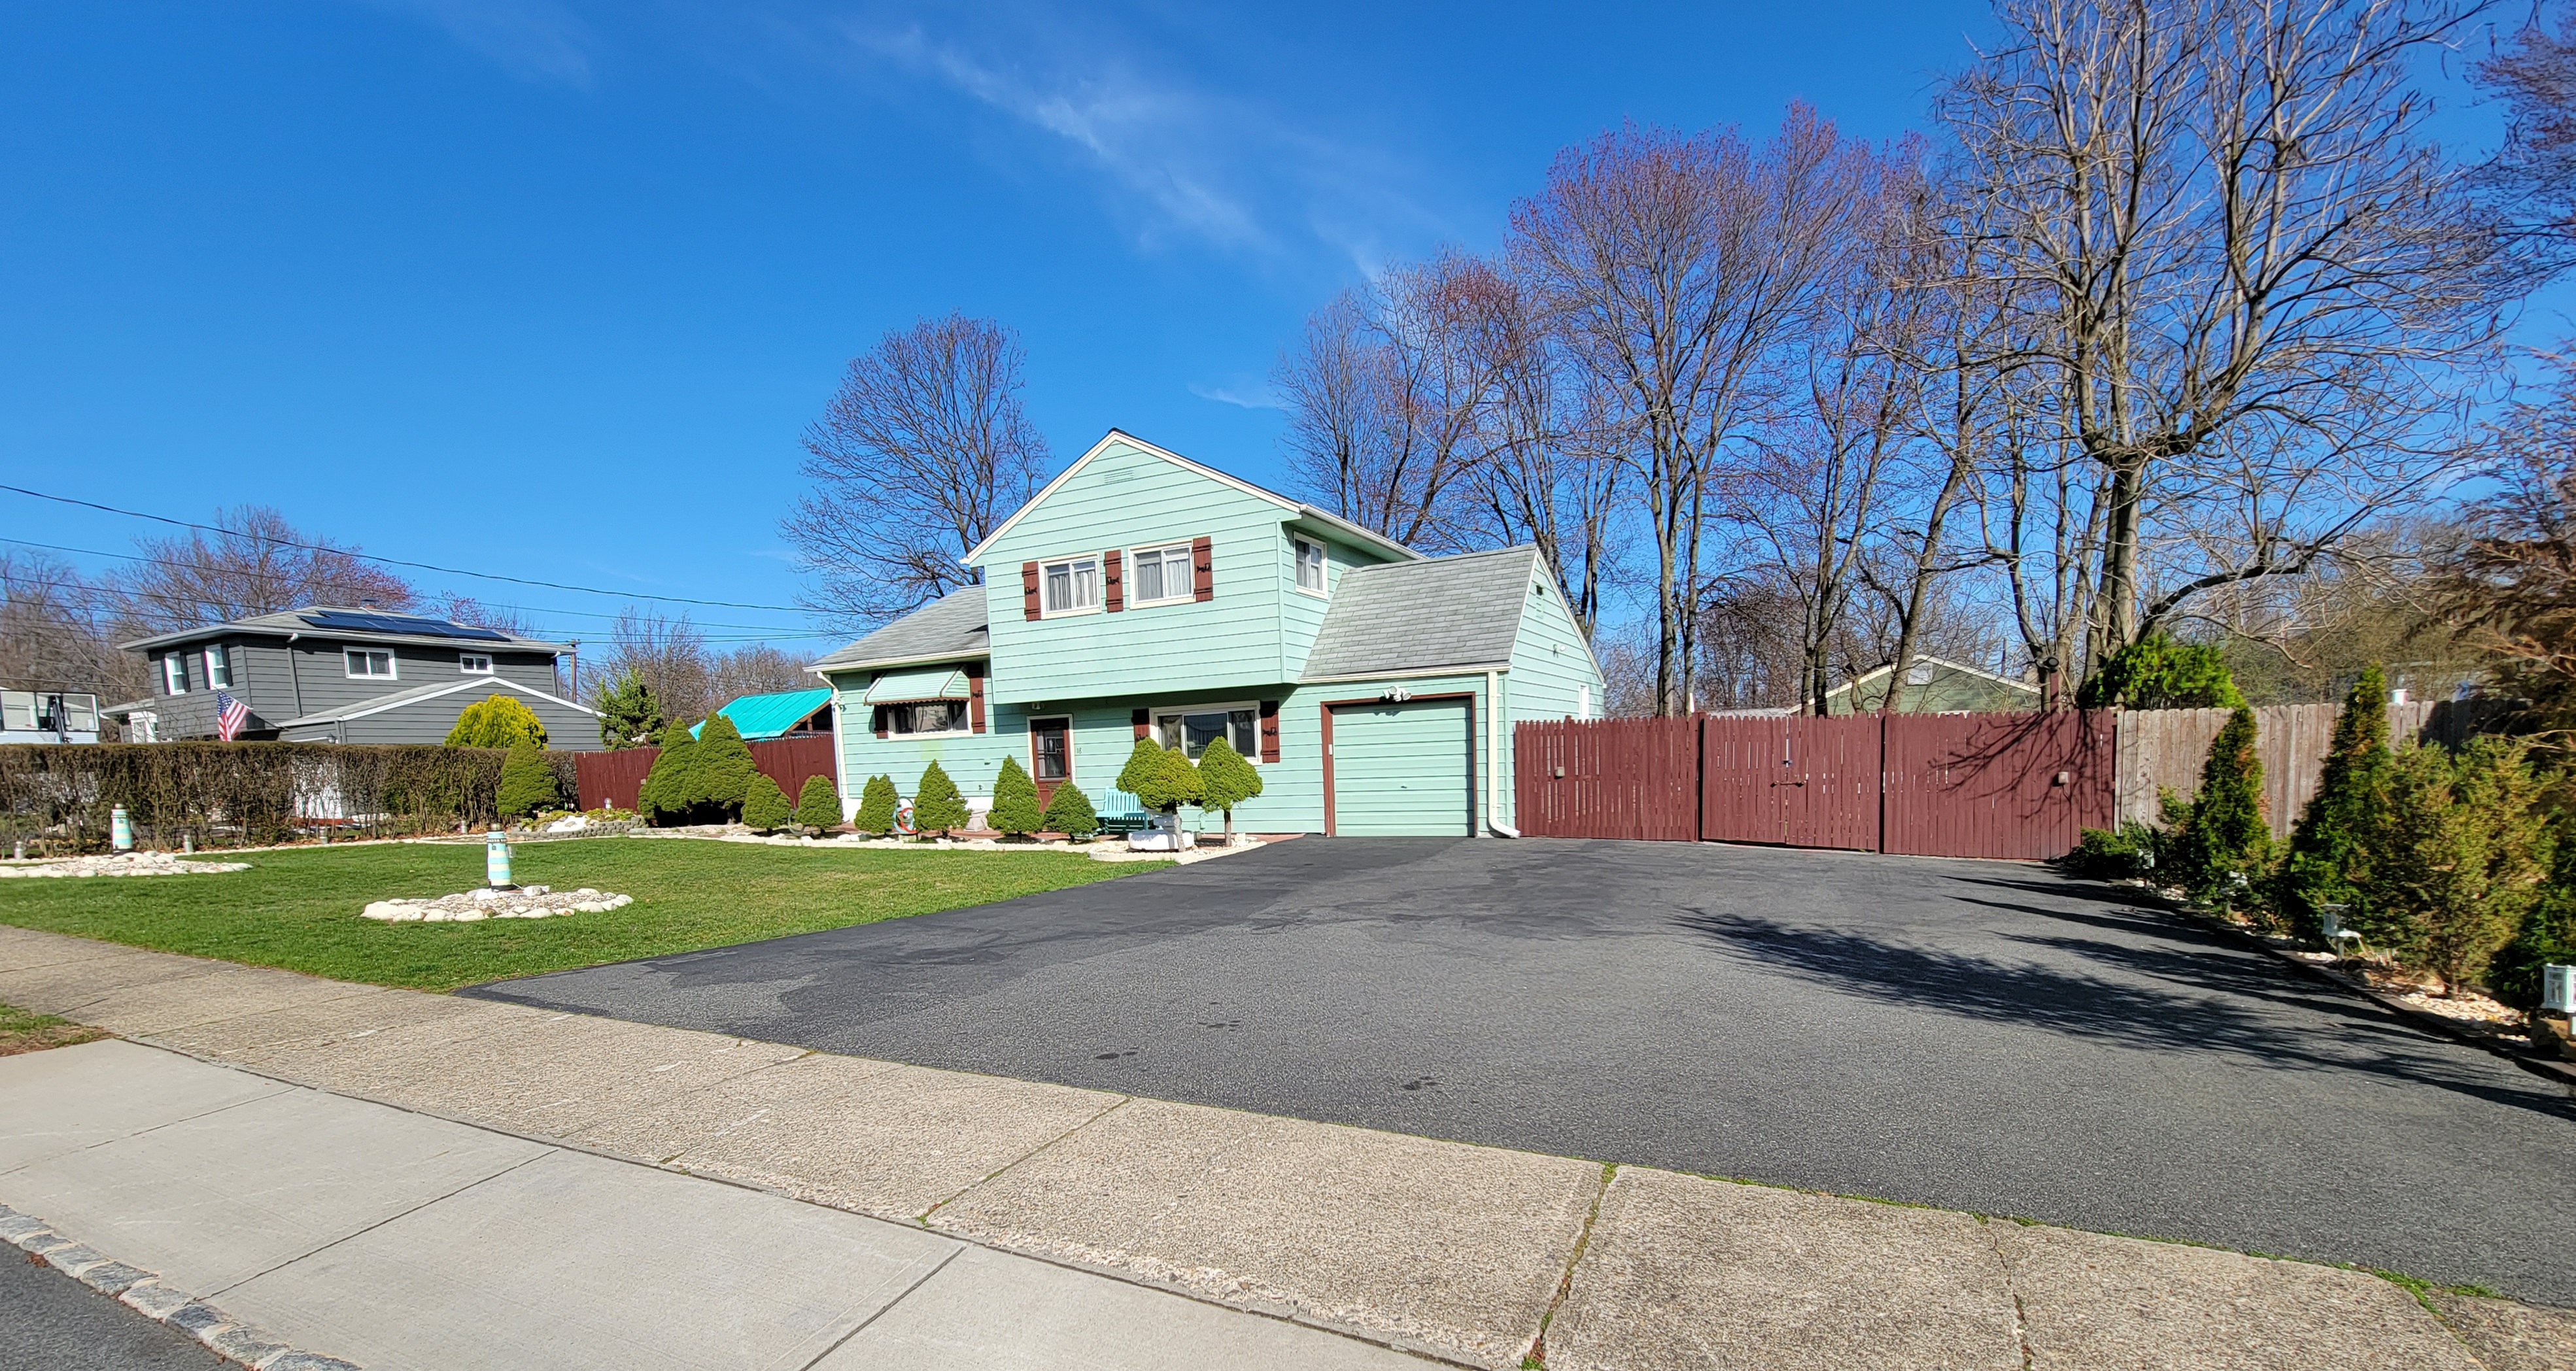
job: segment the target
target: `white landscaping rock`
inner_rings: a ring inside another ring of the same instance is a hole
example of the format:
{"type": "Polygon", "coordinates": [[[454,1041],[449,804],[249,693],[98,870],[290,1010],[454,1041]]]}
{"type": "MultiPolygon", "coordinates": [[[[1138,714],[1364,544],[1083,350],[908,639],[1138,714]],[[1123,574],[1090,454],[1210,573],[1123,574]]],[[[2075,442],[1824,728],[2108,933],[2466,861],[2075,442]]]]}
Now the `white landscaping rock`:
{"type": "Polygon", "coordinates": [[[0,877],[54,877],[143,876],[213,874],[249,869],[250,863],[185,861],[173,854],[156,851],[139,851],[126,853],[27,863],[0,863],[0,877]]]}
{"type": "Polygon", "coordinates": [[[493,918],[541,918],[576,913],[607,912],[632,903],[632,896],[602,892],[588,887],[558,893],[545,885],[531,885],[512,890],[485,888],[429,899],[393,899],[369,903],[361,912],[363,917],[385,921],[470,922],[493,918]]]}

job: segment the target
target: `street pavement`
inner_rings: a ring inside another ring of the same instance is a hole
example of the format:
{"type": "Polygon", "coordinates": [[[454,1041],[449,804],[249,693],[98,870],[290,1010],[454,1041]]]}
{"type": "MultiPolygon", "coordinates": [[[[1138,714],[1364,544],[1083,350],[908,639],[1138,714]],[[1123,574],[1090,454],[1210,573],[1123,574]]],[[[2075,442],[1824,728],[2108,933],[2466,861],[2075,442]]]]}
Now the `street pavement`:
{"type": "Polygon", "coordinates": [[[223,1371],[232,1366],[183,1331],[151,1320],[56,1270],[38,1266],[12,1250],[0,1249],[0,1368],[17,1371],[223,1371]]]}
{"type": "Polygon", "coordinates": [[[2576,1305],[2565,1219],[2576,1212],[2576,1107],[2563,1088],[2120,895],[2031,865],[1707,845],[1566,841],[1307,840],[1172,870],[946,913],[477,987],[469,995],[777,1041],[839,1053],[1308,1119],[2384,1268],[2576,1305]]]}

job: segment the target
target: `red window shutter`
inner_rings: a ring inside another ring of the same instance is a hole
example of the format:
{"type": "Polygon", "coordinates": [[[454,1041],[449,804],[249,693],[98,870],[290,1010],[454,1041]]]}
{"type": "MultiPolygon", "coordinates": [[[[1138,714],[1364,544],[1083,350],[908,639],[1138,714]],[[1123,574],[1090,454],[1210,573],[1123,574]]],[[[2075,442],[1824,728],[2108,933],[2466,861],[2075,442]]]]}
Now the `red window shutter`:
{"type": "Polygon", "coordinates": [[[1147,737],[1151,730],[1151,716],[1149,710],[1140,708],[1132,711],[1132,719],[1134,738],[1141,739],[1147,737]]]}
{"type": "Polygon", "coordinates": [[[873,706],[872,713],[873,732],[878,739],[889,738],[889,727],[887,715],[887,706],[873,706]]]}
{"type": "Polygon", "coordinates": [[[1192,541],[1192,558],[1194,570],[1194,596],[1197,601],[1205,602],[1213,599],[1212,541],[1209,537],[1201,536],[1192,541]]]}
{"type": "Polygon", "coordinates": [[[1119,612],[1123,610],[1122,555],[1120,550],[1112,549],[1103,553],[1105,612],[1119,612]]]}
{"type": "Polygon", "coordinates": [[[1039,567],[1035,561],[1023,562],[1024,618],[1028,620],[1038,620],[1041,615],[1040,580],[1039,567]]]}
{"type": "Polygon", "coordinates": [[[1279,702],[1275,700],[1264,700],[1259,702],[1259,742],[1260,760],[1264,763],[1274,763],[1280,760],[1280,727],[1278,714],[1279,702]]]}
{"type": "Polygon", "coordinates": [[[970,688],[969,705],[970,732],[978,734],[986,732],[985,678],[985,666],[971,663],[966,669],[970,688]]]}

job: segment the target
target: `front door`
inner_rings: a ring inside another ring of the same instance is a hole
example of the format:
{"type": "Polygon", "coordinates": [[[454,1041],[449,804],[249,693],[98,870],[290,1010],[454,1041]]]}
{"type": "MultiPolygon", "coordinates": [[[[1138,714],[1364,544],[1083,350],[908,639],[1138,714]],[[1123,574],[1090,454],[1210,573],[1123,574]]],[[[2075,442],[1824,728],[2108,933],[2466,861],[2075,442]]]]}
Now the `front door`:
{"type": "Polygon", "coordinates": [[[1031,775],[1036,784],[1042,806],[1051,801],[1056,785],[1071,779],[1071,756],[1068,718],[1034,718],[1029,722],[1030,739],[1031,775]]]}

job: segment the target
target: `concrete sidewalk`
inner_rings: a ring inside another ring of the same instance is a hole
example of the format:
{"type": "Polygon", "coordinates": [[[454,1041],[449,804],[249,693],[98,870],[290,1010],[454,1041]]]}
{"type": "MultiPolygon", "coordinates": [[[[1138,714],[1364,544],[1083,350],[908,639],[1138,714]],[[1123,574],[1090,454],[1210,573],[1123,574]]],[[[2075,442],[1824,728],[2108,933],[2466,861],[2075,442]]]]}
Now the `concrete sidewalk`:
{"type": "Polygon", "coordinates": [[[285,1342],[370,1366],[1418,1366],[1389,1346],[1474,1366],[1842,1368],[2576,1368],[2567,1314],[2437,1293],[2334,1268],[825,1054],[713,1035],[335,982],[0,927],[0,1001],[89,1022],[133,1038],[0,1060],[0,1200],[285,1342]]]}

